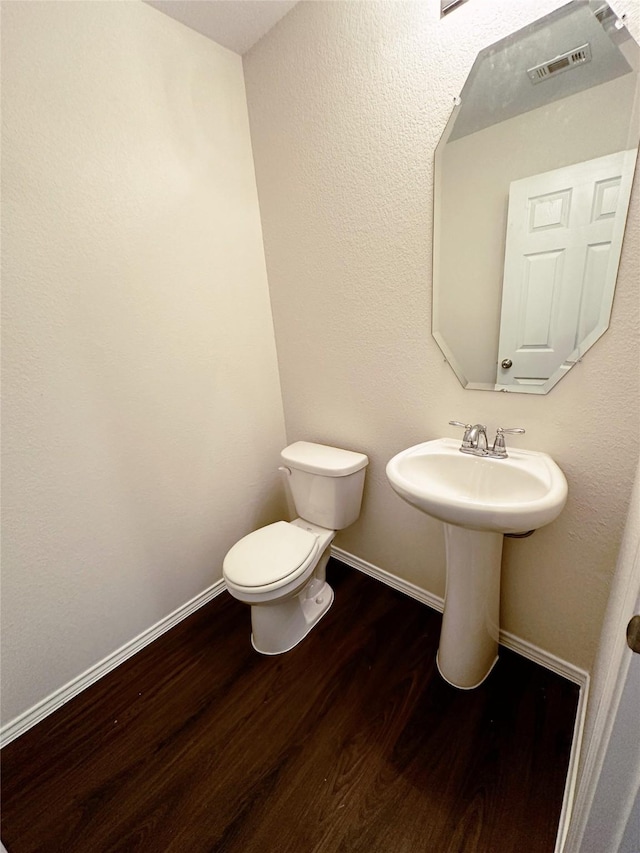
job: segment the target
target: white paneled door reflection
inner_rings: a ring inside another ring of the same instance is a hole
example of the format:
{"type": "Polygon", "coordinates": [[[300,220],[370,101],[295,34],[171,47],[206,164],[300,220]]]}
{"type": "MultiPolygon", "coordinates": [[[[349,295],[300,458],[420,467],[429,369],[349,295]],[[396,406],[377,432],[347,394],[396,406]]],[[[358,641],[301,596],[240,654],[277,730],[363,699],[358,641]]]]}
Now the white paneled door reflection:
{"type": "Polygon", "coordinates": [[[516,385],[543,385],[558,371],[567,368],[606,330],[612,301],[637,150],[616,153],[516,181],[510,185],[497,374],[497,385],[505,387],[516,385]]]}

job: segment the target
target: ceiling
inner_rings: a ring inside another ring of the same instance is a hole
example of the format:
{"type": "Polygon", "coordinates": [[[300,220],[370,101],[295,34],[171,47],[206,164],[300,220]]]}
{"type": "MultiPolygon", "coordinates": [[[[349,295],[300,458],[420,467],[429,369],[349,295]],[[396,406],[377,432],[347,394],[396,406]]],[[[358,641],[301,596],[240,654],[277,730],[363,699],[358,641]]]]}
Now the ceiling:
{"type": "Polygon", "coordinates": [[[296,4],[297,0],[145,0],[148,4],[236,53],[244,54],[296,4]]]}

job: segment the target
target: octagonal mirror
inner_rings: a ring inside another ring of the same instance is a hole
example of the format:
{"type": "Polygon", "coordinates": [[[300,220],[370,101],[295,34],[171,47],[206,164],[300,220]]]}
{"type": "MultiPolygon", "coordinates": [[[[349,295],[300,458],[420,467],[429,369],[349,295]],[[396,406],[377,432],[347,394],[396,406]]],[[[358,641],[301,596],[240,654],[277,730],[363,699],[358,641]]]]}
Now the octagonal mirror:
{"type": "Polygon", "coordinates": [[[461,383],[467,388],[545,394],[578,362],[608,328],[640,135],[638,111],[640,49],[608,3],[575,0],[479,53],[435,152],[433,334],[461,383]]]}

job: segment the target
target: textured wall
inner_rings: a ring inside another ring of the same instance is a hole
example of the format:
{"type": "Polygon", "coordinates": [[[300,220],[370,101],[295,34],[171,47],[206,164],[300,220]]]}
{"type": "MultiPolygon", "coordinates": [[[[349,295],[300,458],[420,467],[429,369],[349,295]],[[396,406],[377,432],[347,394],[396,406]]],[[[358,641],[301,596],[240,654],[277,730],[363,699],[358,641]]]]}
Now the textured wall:
{"type": "MultiPolygon", "coordinates": [[[[362,519],[336,539],[339,547],[441,596],[444,591],[444,550],[441,526],[396,498],[387,483],[383,467],[395,452],[419,441],[459,432],[447,425],[451,418],[527,428],[526,436],[512,439],[514,445],[548,451],[566,472],[570,496],[562,517],[527,540],[505,542],[502,607],[503,628],[577,665],[591,666],[628,504],[637,455],[638,419],[640,200],[636,180],[610,330],[580,364],[545,397],[463,390],[431,337],[432,157],[452,105],[479,50],[562,4],[557,0],[487,0],[465,5],[440,22],[434,3],[301,2],[243,58],[288,439],[320,440],[370,455],[362,519]]],[[[632,0],[618,0],[616,10],[627,13],[630,30],[640,40],[640,7],[632,0]]]]}
{"type": "Polygon", "coordinates": [[[219,579],[225,551],[245,532],[278,516],[281,489],[275,470],[285,435],[240,58],[142,3],[3,3],[3,279],[4,287],[2,676],[3,720],[8,721],[219,579]]]}

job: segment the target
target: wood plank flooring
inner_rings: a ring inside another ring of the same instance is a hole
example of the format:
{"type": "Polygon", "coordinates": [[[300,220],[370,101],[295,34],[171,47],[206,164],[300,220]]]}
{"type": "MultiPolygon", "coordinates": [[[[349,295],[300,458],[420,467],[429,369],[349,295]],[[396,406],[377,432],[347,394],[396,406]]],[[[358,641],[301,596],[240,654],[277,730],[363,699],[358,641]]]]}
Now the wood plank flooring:
{"type": "Polygon", "coordinates": [[[256,654],[250,644],[249,610],[224,593],[3,750],[2,840],[10,853],[110,853],[136,851],[205,853],[552,853],[557,831],[578,695],[577,687],[506,650],[486,683],[474,691],[459,691],[443,682],[434,667],[441,617],[424,606],[332,560],[328,576],[337,594],[333,607],[302,644],[286,655],[269,658],[256,654]]]}

